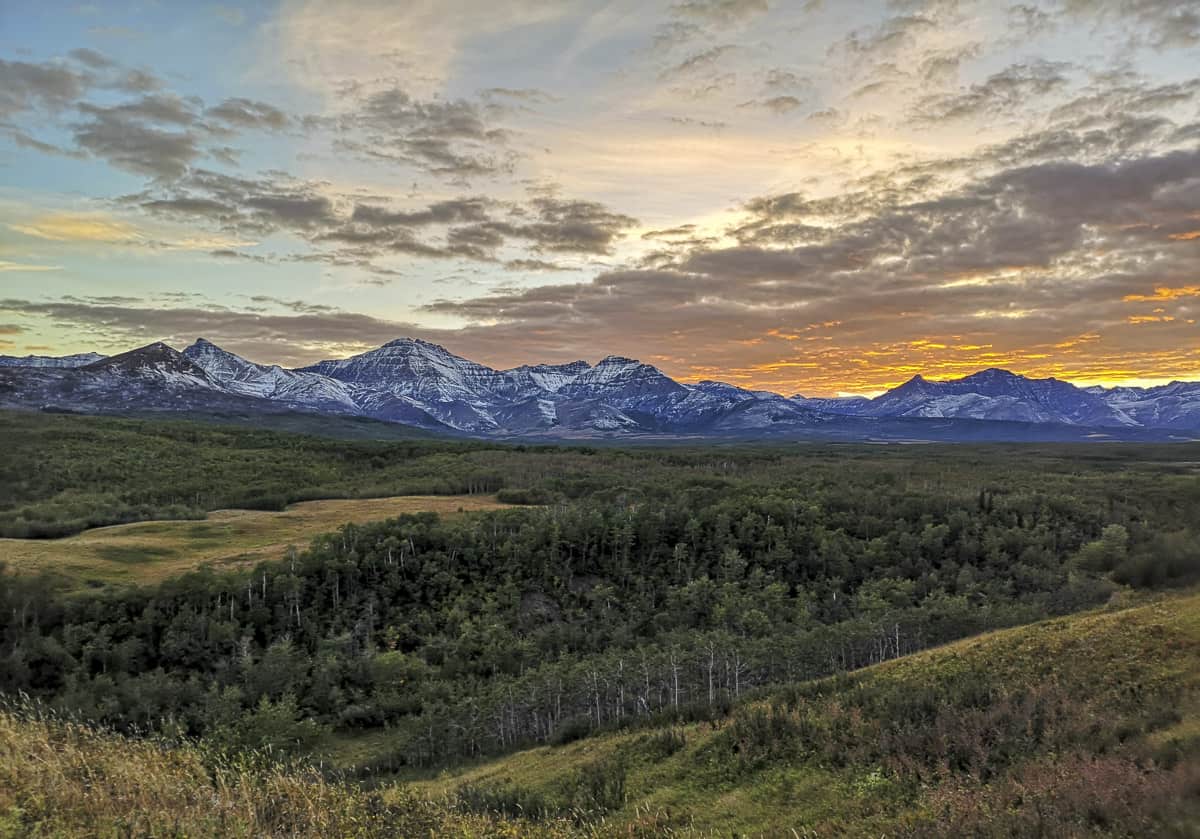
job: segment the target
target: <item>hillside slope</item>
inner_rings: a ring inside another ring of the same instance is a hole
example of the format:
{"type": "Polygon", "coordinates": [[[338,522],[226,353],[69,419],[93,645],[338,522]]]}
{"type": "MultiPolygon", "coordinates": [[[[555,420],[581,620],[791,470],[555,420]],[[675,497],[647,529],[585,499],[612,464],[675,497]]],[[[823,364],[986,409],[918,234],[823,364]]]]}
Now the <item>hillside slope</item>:
{"type": "Polygon", "coordinates": [[[310,769],[272,767],[252,753],[231,762],[205,749],[122,738],[19,709],[0,711],[0,837],[49,836],[527,837],[690,836],[1195,836],[1200,804],[1200,594],[1191,593],[1120,610],[1090,613],[981,636],[844,676],[804,684],[738,709],[726,721],[618,734],[533,750],[429,780],[369,792],[325,779],[310,769]]]}
{"type": "Polygon", "coordinates": [[[1192,593],[1117,611],[1094,612],[984,635],[842,676],[799,685],[739,708],[727,720],[591,738],[564,746],[540,748],[398,788],[479,810],[563,813],[586,810],[612,824],[740,835],[860,836],[1200,836],[1200,595],[1192,593]]]}

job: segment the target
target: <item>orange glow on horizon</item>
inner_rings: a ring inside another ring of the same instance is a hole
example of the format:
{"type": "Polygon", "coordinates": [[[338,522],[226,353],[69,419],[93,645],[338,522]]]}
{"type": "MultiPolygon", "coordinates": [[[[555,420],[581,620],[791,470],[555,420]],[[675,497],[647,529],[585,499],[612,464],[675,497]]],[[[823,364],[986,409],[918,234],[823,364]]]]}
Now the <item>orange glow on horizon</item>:
{"type": "Polygon", "coordinates": [[[1163,286],[1155,287],[1153,295],[1135,294],[1126,295],[1122,298],[1123,302],[1155,302],[1200,296],[1200,285],[1174,288],[1163,286]]]}

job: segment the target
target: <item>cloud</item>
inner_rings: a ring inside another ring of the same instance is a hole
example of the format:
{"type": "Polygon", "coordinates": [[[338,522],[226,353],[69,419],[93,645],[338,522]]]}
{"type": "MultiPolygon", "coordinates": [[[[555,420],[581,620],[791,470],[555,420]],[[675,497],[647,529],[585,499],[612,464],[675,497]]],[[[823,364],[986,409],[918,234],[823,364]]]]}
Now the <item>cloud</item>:
{"type": "Polygon", "coordinates": [[[61,109],[69,106],[81,97],[93,81],[89,75],[62,64],[0,60],[0,116],[7,116],[38,106],[54,109],[61,109]]]}
{"type": "Polygon", "coordinates": [[[99,214],[83,214],[60,213],[40,216],[24,224],[9,224],[12,229],[29,236],[54,241],[96,242],[105,243],[127,243],[140,241],[143,237],[133,225],[99,214]]]}
{"type": "Polygon", "coordinates": [[[24,235],[53,242],[93,245],[101,244],[162,250],[203,250],[237,247],[255,243],[234,237],[157,229],[144,229],[124,220],[102,213],[51,213],[41,215],[21,223],[10,223],[9,228],[24,235]]]}
{"type": "Polygon", "coordinates": [[[1132,24],[1142,30],[1154,46],[1160,48],[1188,48],[1200,43],[1200,10],[1192,3],[1175,0],[1066,0],[1065,9],[1067,14],[1075,17],[1100,21],[1116,20],[1120,24],[1132,24]]]}
{"type": "Polygon", "coordinates": [[[62,270],[62,266],[19,263],[4,260],[0,260],[0,273],[11,272],[38,272],[57,271],[62,270]]]}
{"type": "MultiPolygon", "coordinates": [[[[202,335],[227,348],[251,358],[290,364],[312,363],[334,351],[362,349],[378,345],[405,334],[426,334],[412,326],[365,315],[309,306],[309,311],[297,311],[283,303],[283,313],[264,311],[260,308],[239,310],[227,307],[145,306],[76,300],[40,301],[9,299],[0,301],[0,311],[44,319],[101,336],[105,346],[124,348],[160,339],[181,348],[202,335]]],[[[263,295],[259,302],[275,303],[263,295]]]]}
{"type": "MultiPolygon", "coordinates": [[[[1011,168],[929,199],[905,202],[856,196],[810,199],[796,193],[761,198],[746,204],[756,220],[738,229],[744,246],[695,248],[664,269],[609,271],[587,282],[512,290],[464,300],[443,299],[428,305],[428,312],[465,319],[468,334],[525,330],[549,342],[646,347],[675,358],[706,356],[717,365],[748,356],[734,340],[778,330],[795,332],[795,321],[834,325],[803,333],[806,350],[814,349],[810,341],[838,335],[836,348],[821,348],[817,363],[837,366],[838,373],[823,379],[832,385],[852,374],[855,353],[872,364],[930,363],[936,352],[965,370],[1000,358],[1027,358],[1031,368],[1058,374],[1070,368],[1096,375],[1119,358],[1140,376],[1196,369],[1197,359],[1180,332],[1170,330],[1148,347],[1120,338],[1120,325],[1133,326],[1122,306],[1143,299],[1160,304],[1186,305],[1200,259],[1187,242],[1169,238],[1200,214],[1200,151],[1183,151],[1113,163],[1089,164],[1048,163],[1011,168]],[[1089,327],[1105,337],[1092,365],[1055,344],[1089,327]],[[911,346],[913,332],[939,336],[911,346]],[[987,349],[952,349],[985,344],[987,349]]],[[[764,384],[790,367],[743,369],[748,381],[764,384]]],[[[1158,325],[1180,328],[1187,318],[1170,311],[1153,315],[1158,325]]],[[[668,241],[693,231],[681,228],[651,233],[668,241]]]]}
{"type": "Polygon", "coordinates": [[[292,81],[336,100],[340,86],[346,80],[379,79],[401,70],[422,99],[440,93],[463,49],[483,38],[497,38],[502,43],[520,43],[523,36],[578,12],[577,3],[542,0],[514,0],[504,3],[480,3],[475,0],[418,0],[398,4],[388,0],[297,0],[281,5],[263,33],[266,37],[259,54],[272,61],[260,71],[274,76],[284,66],[292,81]]]}
{"type": "Polygon", "coordinates": [[[78,145],[94,155],[105,159],[114,166],[137,174],[163,178],[177,178],[184,174],[191,163],[200,157],[202,153],[197,136],[186,130],[167,130],[148,124],[141,115],[118,107],[108,108],[85,106],[82,110],[91,116],[90,120],[76,124],[74,138],[78,145]]]}
{"type": "Polygon", "coordinates": [[[1039,60],[1032,63],[1012,65],[959,93],[924,97],[916,103],[910,121],[917,124],[927,125],[959,120],[990,118],[1011,113],[1018,108],[1027,108],[1033,99],[1061,89],[1067,85],[1069,64],[1039,60]]]}
{"type": "Polygon", "coordinates": [[[830,52],[843,54],[852,59],[861,60],[865,59],[878,60],[893,56],[902,50],[913,46],[921,33],[937,30],[937,24],[933,18],[920,15],[898,15],[887,19],[877,25],[862,27],[852,31],[830,48],[830,52]]]}
{"type": "Polygon", "coordinates": [[[957,81],[961,67],[966,62],[977,57],[982,52],[982,45],[978,43],[972,43],[957,48],[944,50],[934,50],[926,53],[919,63],[917,71],[924,81],[935,83],[944,83],[957,81]]]}
{"type": "Polygon", "coordinates": [[[105,69],[116,66],[116,62],[103,54],[88,48],[79,48],[71,50],[68,54],[69,57],[93,69],[105,69]]]}
{"type": "Polygon", "coordinates": [[[767,12],[769,8],[768,0],[683,0],[671,5],[671,12],[681,17],[690,18],[709,24],[715,24],[725,26],[743,21],[767,12]]]}
{"type": "Polygon", "coordinates": [[[750,100],[739,105],[740,108],[758,108],[768,110],[776,114],[786,114],[798,108],[803,104],[800,99],[790,95],[781,95],[766,99],[750,100]]]}
{"type": "Polygon", "coordinates": [[[511,170],[516,153],[506,148],[507,132],[489,123],[483,108],[467,100],[420,100],[395,85],[359,94],[352,108],[330,121],[340,133],[339,147],[373,160],[405,163],[430,172],[460,180],[472,177],[491,175],[511,170]]]}
{"type": "Polygon", "coordinates": [[[709,71],[721,61],[723,57],[735,51],[737,47],[731,44],[724,44],[711,47],[702,51],[694,53],[664,70],[660,74],[660,79],[667,80],[674,80],[709,71]]]}
{"type": "Polygon", "coordinates": [[[217,106],[208,109],[205,114],[208,118],[218,120],[238,129],[279,131],[289,126],[290,119],[283,111],[269,104],[240,97],[225,100],[217,106]]]}
{"type": "Polygon", "coordinates": [[[355,205],[350,221],[373,226],[391,226],[416,227],[439,224],[482,222],[488,219],[488,208],[494,203],[483,197],[470,197],[436,202],[420,210],[391,210],[376,206],[361,204],[355,205]]]}

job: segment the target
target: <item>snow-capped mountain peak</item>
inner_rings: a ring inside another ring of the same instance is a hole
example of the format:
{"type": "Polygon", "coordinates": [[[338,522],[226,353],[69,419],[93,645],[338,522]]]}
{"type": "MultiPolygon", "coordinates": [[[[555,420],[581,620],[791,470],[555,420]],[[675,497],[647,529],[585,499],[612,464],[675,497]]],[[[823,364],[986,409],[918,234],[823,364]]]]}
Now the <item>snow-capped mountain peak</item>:
{"type": "Polygon", "coordinates": [[[155,342],[148,345],[94,362],[77,369],[109,377],[133,377],[144,380],[153,380],[177,388],[199,387],[211,389],[215,386],[204,369],[178,351],[162,342],[155,342]]]}
{"type": "Polygon", "coordinates": [[[211,379],[227,391],[241,395],[276,400],[294,405],[313,405],[332,410],[356,412],[355,402],[343,383],[322,375],[288,370],[275,365],[263,365],[251,362],[200,337],[182,353],[205,371],[211,379]]]}
{"type": "Polygon", "coordinates": [[[1200,430],[1200,383],[1178,382],[1156,387],[1079,388],[1064,380],[1030,378],[995,367],[954,380],[930,380],[919,374],[876,398],[791,398],[711,380],[683,385],[652,365],[621,355],[608,355],[593,366],[585,362],[526,365],[501,371],[456,355],[435,343],[404,337],[349,358],[329,360],[297,370],[251,362],[201,337],[181,353],[160,342],[111,357],[81,356],[30,363],[28,359],[0,359],[0,405],[12,407],[64,407],[76,410],[175,410],[302,411],[356,415],[437,429],[489,435],[722,434],[795,433],[796,429],[858,428],[857,434],[874,434],[882,419],[902,420],[904,435],[919,419],[948,420],[1017,421],[1042,427],[1177,429],[1189,434],[1200,430]]]}

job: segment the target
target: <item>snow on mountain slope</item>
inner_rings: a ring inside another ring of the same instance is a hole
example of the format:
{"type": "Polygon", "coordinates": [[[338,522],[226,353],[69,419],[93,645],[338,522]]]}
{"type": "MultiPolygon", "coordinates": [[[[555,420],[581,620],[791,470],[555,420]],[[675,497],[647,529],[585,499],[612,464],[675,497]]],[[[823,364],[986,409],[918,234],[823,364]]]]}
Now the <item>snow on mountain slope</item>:
{"type": "Polygon", "coordinates": [[[946,419],[1083,428],[1200,430],[1200,383],[1178,382],[1155,388],[1080,388],[1056,379],[1030,379],[996,368],[951,381],[931,381],[919,376],[877,398],[815,399],[750,390],[712,380],[683,385],[651,365],[629,358],[609,355],[594,366],[584,363],[528,365],[500,371],[455,355],[437,345],[414,339],[400,339],[359,355],[292,370],[250,362],[201,338],[181,353],[160,342],[109,358],[98,356],[78,366],[63,358],[42,365],[0,363],[0,403],[7,406],[95,410],[302,411],[359,415],[443,431],[456,430],[478,435],[583,437],[637,434],[741,435],[816,432],[870,436],[882,430],[907,436],[926,419],[940,422],[947,435],[977,433],[945,427],[946,419]]]}
{"type": "Polygon", "coordinates": [[[1029,379],[1004,370],[992,368],[957,380],[930,381],[920,375],[874,399],[861,408],[862,415],[880,417],[940,417],[1117,427],[1138,425],[1122,411],[1108,404],[1102,397],[1056,379],[1029,379]]]}
{"type": "Polygon", "coordinates": [[[0,367],[72,368],[79,367],[102,360],[107,356],[92,352],[56,357],[32,355],[21,357],[0,355],[0,367]]]}
{"type": "Polygon", "coordinates": [[[610,355],[589,369],[580,373],[556,392],[569,399],[599,399],[624,411],[632,410],[657,415],[673,402],[686,396],[689,391],[685,386],[671,379],[653,366],[625,357],[610,355]]]}
{"type": "Polygon", "coordinates": [[[870,398],[862,396],[821,398],[817,397],[807,397],[802,394],[796,394],[789,398],[795,403],[815,411],[829,414],[854,416],[862,414],[870,403],[870,398]]]}
{"type": "Polygon", "coordinates": [[[174,389],[186,389],[197,388],[215,390],[220,389],[204,370],[180,352],[162,342],[156,342],[147,346],[106,358],[74,369],[87,372],[100,381],[109,380],[118,382],[132,378],[159,383],[174,389]]]}
{"type": "Polygon", "coordinates": [[[508,403],[507,391],[511,391],[511,380],[496,370],[454,355],[438,345],[421,340],[405,338],[390,342],[379,348],[342,360],[324,361],[296,372],[319,374],[345,383],[357,405],[370,416],[382,416],[392,411],[401,399],[425,411],[442,423],[461,430],[473,432],[492,432],[500,429],[490,410],[508,403]]]}
{"type": "Polygon", "coordinates": [[[1122,412],[1141,426],[1186,429],[1200,429],[1200,382],[1187,382],[1178,381],[1165,385],[1148,388],[1132,387],[1100,388],[1097,395],[1113,408],[1122,412]]]}
{"type": "Polygon", "coordinates": [[[539,392],[556,393],[591,368],[587,362],[581,360],[565,364],[557,365],[544,364],[534,365],[525,365],[507,370],[502,372],[511,380],[515,393],[534,393],[539,392]]]}
{"type": "Polygon", "coordinates": [[[440,346],[418,339],[403,338],[390,342],[376,349],[342,360],[324,361],[298,371],[318,373],[348,383],[417,396],[475,400],[483,393],[492,393],[503,390],[506,380],[503,374],[493,369],[452,354],[440,346]]]}
{"type": "Polygon", "coordinates": [[[275,365],[270,366],[253,363],[219,347],[203,338],[199,339],[183,351],[183,355],[198,365],[223,389],[241,395],[272,399],[304,405],[357,412],[358,408],[343,382],[322,375],[288,370],[275,365]]]}

